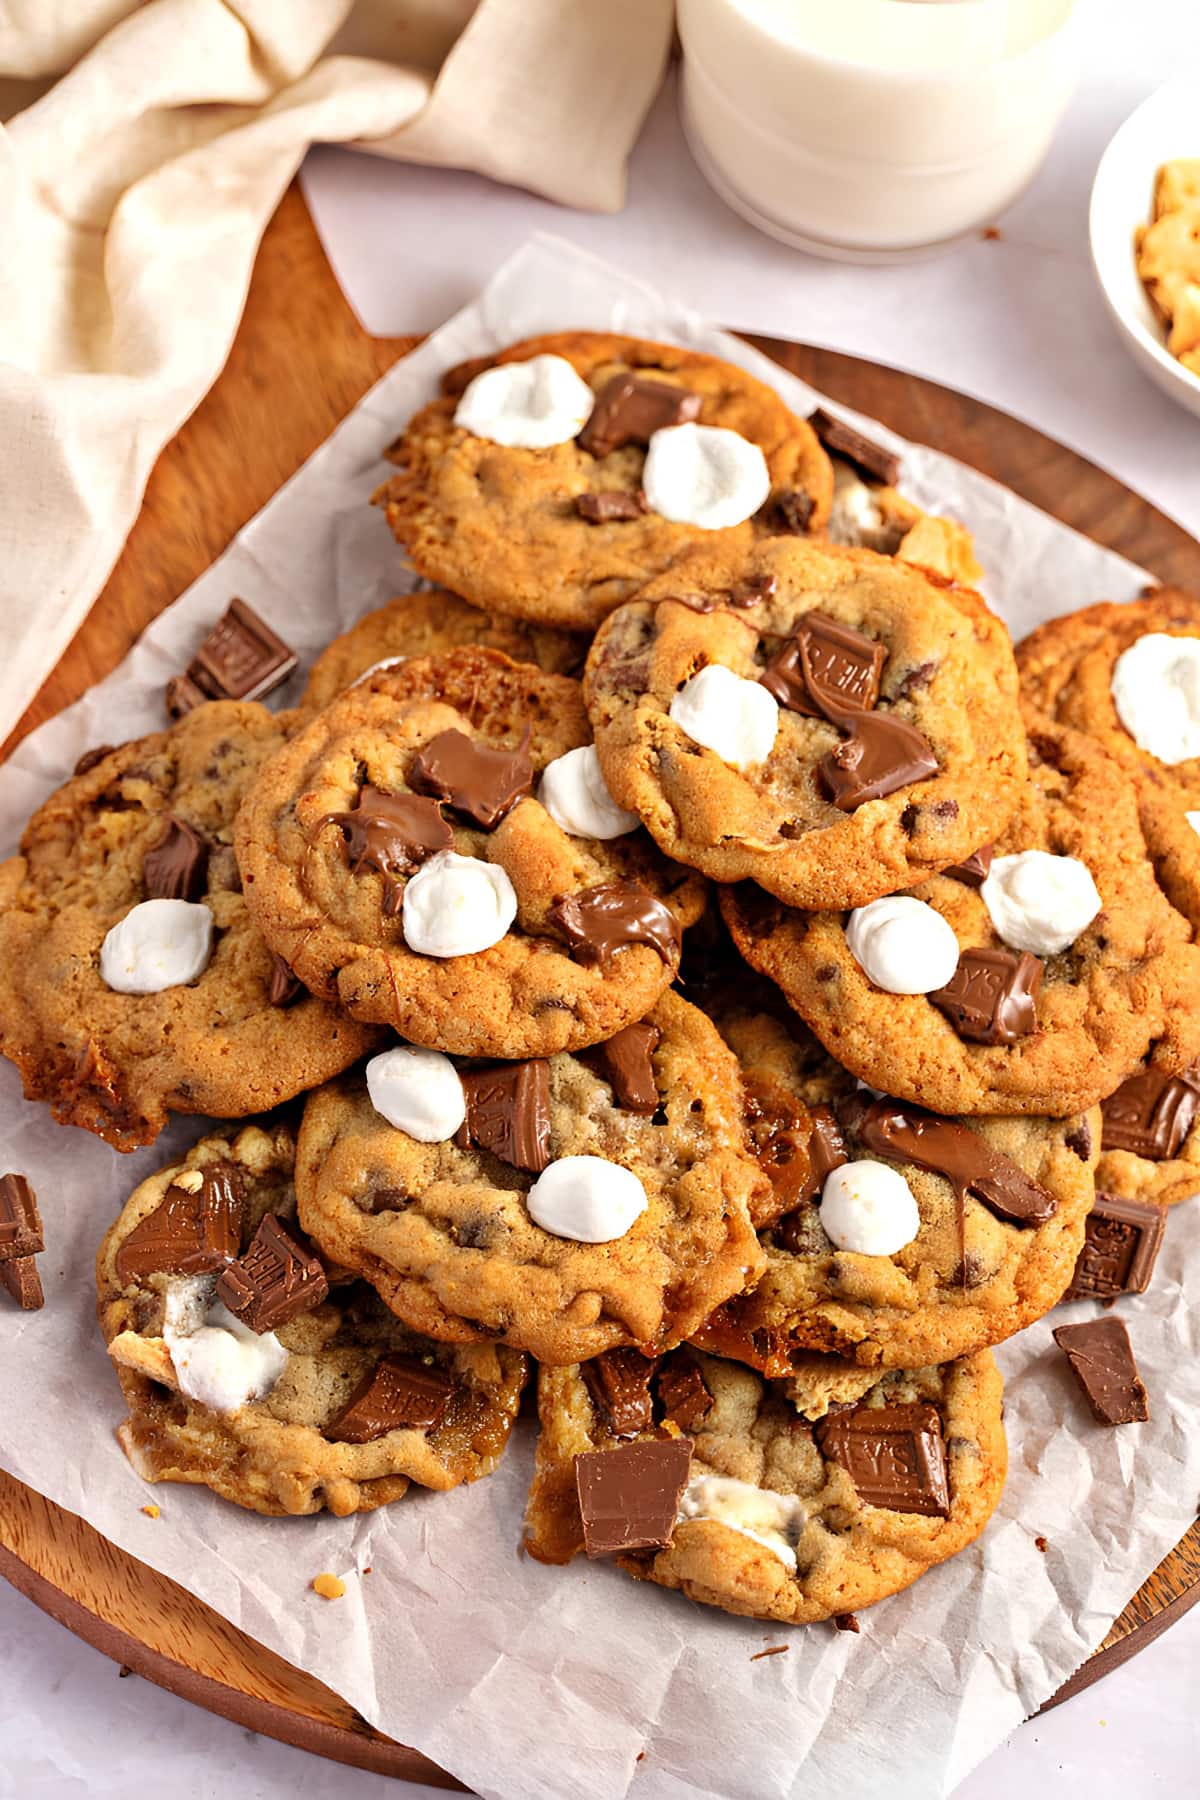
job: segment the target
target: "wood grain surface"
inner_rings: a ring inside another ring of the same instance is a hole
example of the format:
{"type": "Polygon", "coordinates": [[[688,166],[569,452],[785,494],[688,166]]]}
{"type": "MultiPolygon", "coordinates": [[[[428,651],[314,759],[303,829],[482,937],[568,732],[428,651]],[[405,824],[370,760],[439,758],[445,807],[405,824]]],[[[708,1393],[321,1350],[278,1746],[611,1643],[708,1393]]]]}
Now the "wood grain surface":
{"type": "MultiPolygon", "coordinates": [[[[292,187],[265,234],[236,343],[216,386],[158,460],[140,517],[100,599],[0,754],[111,670],[150,621],[195,578],[416,338],[372,339],[358,326],[333,277],[297,187],[292,187]]],[[[457,1786],[420,1755],[380,1735],[330,1690],[241,1633],[186,1592],[107,1542],[81,1521],[0,1472],[0,1573],[71,1630],[136,1672],[243,1725],[359,1767],[445,1786],[457,1786]]],[[[755,337],[759,348],[830,395],[976,467],[1056,516],[1171,582],[1200,589],[1200,545],[1155,509],[1085,460],[1014,419],[932,382],[827,351],[755,337]]],[[[1129,1604],[1098,1651],[1049,1704],[1056,1704],[1133,1654],[1200,1599],[1200,1526],[1194,1526],[1129,1604]]]]}

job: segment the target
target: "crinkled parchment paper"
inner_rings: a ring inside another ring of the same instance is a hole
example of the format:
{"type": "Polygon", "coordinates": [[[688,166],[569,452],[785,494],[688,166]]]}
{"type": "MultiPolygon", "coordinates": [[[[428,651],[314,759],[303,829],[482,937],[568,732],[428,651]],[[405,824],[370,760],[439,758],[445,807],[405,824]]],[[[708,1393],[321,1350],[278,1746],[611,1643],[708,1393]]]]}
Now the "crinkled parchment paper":
{"type": "MultiPolygon", "coordinates": [[[[202,1128],[182,1120],[157,1147],[125,1158],[23,1102],[13,1069],[0,1069],[0,1156],[34,1180],[46,1219],[46,1310],[28,1315],[0,1306],[0,1457],[11,1472],[337,1690],[382,1731],[421,1750],[484,1795],[519,1800],[605,1800],[633,1789],[644,1800],[787,1796],[929,1800],[948,1791],[1086,1658],[1130,1595],[1194,1518],[1200,1479],[1200,1233],[1188,1207],[1174,1210],[1152,1289],[1125,1309],[1153,1405],[1150,1424],[1109,1431],[1093,1425],[1043,1321],[1003,1349],[1012,1473],[1000,1511],[977,1546],[863,1616],[860,1637],[822,1626],[792,1630],[728,1618],[595,1565],[549,1570],[517,1553],[532,1437],[522,1428],[495,1477],[447,1496],[420,1493],[363,1520],[258,1520],[198,1490],[160,1486],[158,1521],[139,1511],[149,1495],[115,1444],[121,1401],[94,1323],[91,1265],[100,1236],[134,1184],[202,1128]],[[346,1597],[329,1604],[307,1586],[324,1569],[347,1577],[346,1597]],[[783,1641],[788,1654],[752,1662],[755,1651],[783,1641]]],[[[0,825],[5,845],[85,748],[162,726],[162,687],[235,593],[245,598],[309,660],[332,635],[410,582],[370,491],[386,471],[379,454],[449,364],[528,334],[567,326],[612,328],[693,343],[756,370],[803,412],[819,397],[687,310],[554,240],[538,239],[505,264],[478,300],[389,373],[201,580],[154,624],[119,670],[27,741],[0,774],[0,825]]],[[[1141,573],[972,472],[925,449],[905,447],[905,487],[919,502],[960,515],[973,530],[993,601],[1017,635],[1047,616],[1093,600],[1133,596],[1141,573]]]]}

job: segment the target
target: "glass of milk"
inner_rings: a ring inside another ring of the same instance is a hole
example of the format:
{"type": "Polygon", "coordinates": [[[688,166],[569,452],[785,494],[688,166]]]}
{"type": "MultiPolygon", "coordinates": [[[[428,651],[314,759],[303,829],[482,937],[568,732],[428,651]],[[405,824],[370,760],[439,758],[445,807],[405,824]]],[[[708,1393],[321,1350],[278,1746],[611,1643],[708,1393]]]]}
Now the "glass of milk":
{"type": "Polygon", "coordinates": [[[761,229],[802,249],[849,260],[880,261],[929,252],[990,221],[1019,194],[1041,163],[1076,79],[1075,0],[678,0],[678,23],[684,54],[681,96],[684,125],[694,155],[709,182],[728,204],[761,229]]]}

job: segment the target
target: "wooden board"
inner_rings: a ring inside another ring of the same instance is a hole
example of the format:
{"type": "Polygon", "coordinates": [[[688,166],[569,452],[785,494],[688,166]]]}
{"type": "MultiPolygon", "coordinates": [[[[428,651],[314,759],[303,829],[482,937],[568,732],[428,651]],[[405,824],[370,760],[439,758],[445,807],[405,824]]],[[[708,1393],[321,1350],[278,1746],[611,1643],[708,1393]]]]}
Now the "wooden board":
{"type": "MultiPolygon", "coordinates": [[[[115,667],[150,620],[194,580],[415,338],[371,339],[361,330],[337,287],[297,188],[290,190],[265,235],[237,340],[218,384],[158,461],[139,520],[97,605],[1,753],[115,667]]],[[[428,1760],[373,1731],[342,1699],[243,1634],[168,1580],[116,1549],[83,1522],[0,1473],[0,1573],[67,1627],[136,1672],[250,1728],[358,1767],[454,1787],[428,1760]]],[[[757,338],[756,345],[824,392],[980,469],[1062,519],[1169,581],[1200,590],[1200,544],[1145,502],[1078,456],[1014,419],[933,383],[840,354],[757,338]]],[[[1126,1608],[1098,1652],[1054,1699],[1065,1698],[1135,1652],[1200,1598],[1200,1532],[1194,1526],[1126,1608]]]]}

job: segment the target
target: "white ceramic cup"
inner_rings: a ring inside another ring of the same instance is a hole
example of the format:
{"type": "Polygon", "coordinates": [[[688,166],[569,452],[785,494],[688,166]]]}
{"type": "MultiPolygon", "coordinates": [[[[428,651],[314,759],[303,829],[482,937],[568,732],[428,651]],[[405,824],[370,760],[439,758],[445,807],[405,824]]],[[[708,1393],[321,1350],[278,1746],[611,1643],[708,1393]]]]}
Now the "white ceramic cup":
{"type": "Polygon", "coordinates": [[[704,175],[727,203],[761,229],[800,248],[852,260],[883,260],[930,251],[994,219],[1023,189],[1041,162],[1073,89],[1077,70],[1073,24],[1076,0],[760,0],[678,0],[678,23],[684,54],[681,99],[685,132],[704,175]]]}

